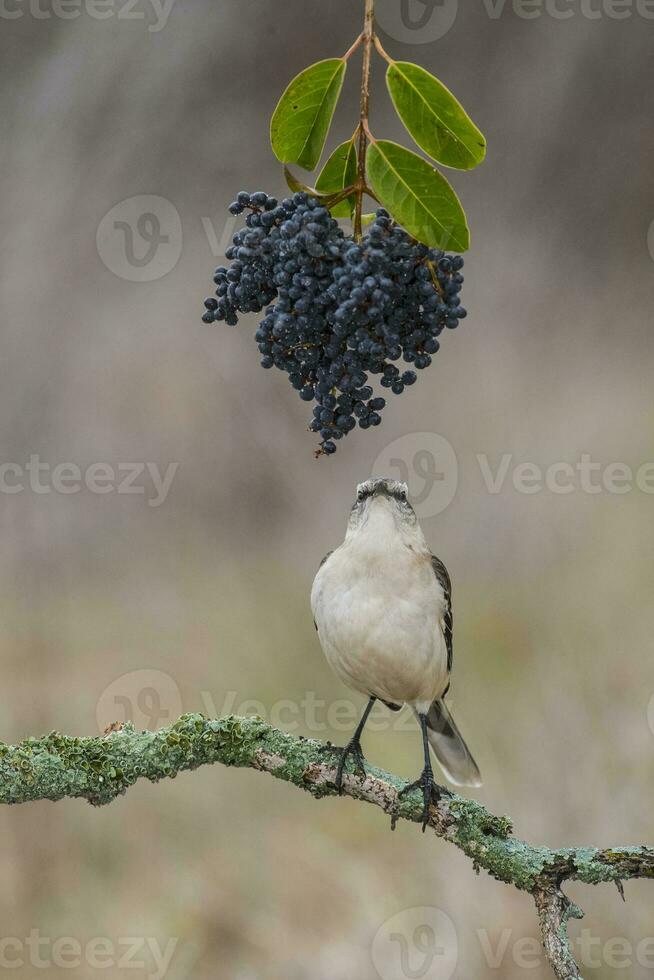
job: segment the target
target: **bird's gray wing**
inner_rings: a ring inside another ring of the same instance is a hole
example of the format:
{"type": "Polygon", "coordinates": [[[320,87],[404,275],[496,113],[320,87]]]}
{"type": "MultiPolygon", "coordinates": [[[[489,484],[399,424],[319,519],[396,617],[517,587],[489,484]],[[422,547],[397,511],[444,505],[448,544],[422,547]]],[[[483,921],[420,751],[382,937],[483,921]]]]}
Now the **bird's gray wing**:
{"type": "MultiPolygon", "coordinates": [[[[327,553],[320,562],[319,569],[324,565],[333,553],[333,549],[327,553]]],[[[317,632],[318,628],[314,618],[314,626],[317,632]]]]}
{"type": "Polygon", "coordinates": [[[327,553],[323,558],[320,563],[319,568],[323,566],[333,553],[333,549],[327,553]]]}
{"type": "Polygon", "coordinates": [[[431,560],[434,573],[444,593],[445,607],[442,626],[447,648],[447,665],[448,673],[451,672],[453,660],[453,623],[452,600],[452,588],[449,574],[443,562],[437,557],[432,555],[431,560]]]}

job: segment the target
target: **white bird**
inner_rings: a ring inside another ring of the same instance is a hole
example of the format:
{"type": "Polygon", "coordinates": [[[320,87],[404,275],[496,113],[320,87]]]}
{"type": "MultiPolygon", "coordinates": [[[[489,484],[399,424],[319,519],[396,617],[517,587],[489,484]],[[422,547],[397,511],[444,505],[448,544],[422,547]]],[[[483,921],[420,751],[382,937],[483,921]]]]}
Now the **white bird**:
{"type": "Polygon", "coordinates": [[[331,667],[345,684],[370,698],[354,735],[341,754],[336,781],[340,793],[344,767],[349,754],[363,768],[360,738],[369,714],[377,698],[396,711],[405,703],[412,707],[421,725],[425,763],[420,779],[401,790],[402,794],[418,787],[423,790],[423,831],[428,821],[430,801],[443,791],[434,781],[429,752],[430,745],[448,779],[457,786],[481,786],[481,775],[443,699],[450,686],[453,626],[450,577],[442,561],[432,555],[407,496],[409,488],[403,483],[388,479],[375,479],[359,484],[343,544],[324,558],[313,583],[311,605],[320,643],[331,667]]]}

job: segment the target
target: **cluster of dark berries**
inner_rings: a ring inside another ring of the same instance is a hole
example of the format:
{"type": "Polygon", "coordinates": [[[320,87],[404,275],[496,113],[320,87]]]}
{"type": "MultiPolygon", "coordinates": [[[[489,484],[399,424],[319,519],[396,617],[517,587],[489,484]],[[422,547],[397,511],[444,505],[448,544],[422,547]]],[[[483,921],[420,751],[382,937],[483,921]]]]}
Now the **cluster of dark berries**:
{"type": "Polygon", "coordinates": [[[380,209],[361,242],[347,237],[325,207],[303,192],[279,203],[263,192],[241,193],[229,209],[234,215],[247,211],[246,226],[236,234],[226,254],[232,265],[215,270],[216,297],[205,300],[204,322],[224,321],[235,326],[239,313],[266,311],[255,334],[264,368],[278,367],[288,374],[290,382],[305,402],[316,401],[310,428],[321,435],[320,453],[330,454],[336,451],[336,442],[358,425],[363,429],[380,424],[385,398],[375,397],[368,376],[380,375],[380,385],[398,395],[418,377],[413,369],[402,370],[394,363],[401,360],[419,370],[426,368],[439,348],[438,338],[444,328],[454,329],[467,312],[460,305],[463,259],[422,245],[393,223],[387,212],[380,209]]]}

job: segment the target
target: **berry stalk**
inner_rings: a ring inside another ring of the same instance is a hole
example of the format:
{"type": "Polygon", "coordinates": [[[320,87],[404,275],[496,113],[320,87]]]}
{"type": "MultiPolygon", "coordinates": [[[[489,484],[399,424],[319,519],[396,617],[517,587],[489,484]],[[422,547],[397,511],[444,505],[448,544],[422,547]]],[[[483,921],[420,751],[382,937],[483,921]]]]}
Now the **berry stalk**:
{"type": "Polygon", "coordinates": [[[355,197],[354,236],[356,241],[361,241],[362,235],[362,221],[363,197],[367,190],[366,185],[366,154],[368,142],[368,125],[370,94],[371,58],[374,41],[374,0],[365,0],[365,6],[364,25],[362,34],[363,56],[361,87],[360,116],[358,130],[358,153],[357,176],[355,197]]]}

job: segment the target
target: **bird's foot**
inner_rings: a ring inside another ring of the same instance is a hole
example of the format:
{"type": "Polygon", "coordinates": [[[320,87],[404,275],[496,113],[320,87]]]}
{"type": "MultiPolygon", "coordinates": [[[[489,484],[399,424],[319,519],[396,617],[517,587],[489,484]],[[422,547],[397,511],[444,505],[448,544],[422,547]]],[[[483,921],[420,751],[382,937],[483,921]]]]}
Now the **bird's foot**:
{"type": "Polygon", "coordinates": [[[333,756],[336,755],[340,757],[341,753],[344,751],[342,747],[335,745],[330,741],[327,741],[318,747],[318,752],[321,754],[329,755],[333,756]]]}
{"type": "Polygon", "coordinates": [[[339,760],[336,775],[335,784],[340,796],[342,794],[343,784],[343,775],[348,757],[352,756],[355,764],[355,769],[365,775],[365,760],[359,739],[353,738],[347,744],[344,748],[333,746],[329,746],[330,751],[339,755],[339,760]]]}
{"type": "Polygon", "coordinates": [[[430,817],[430,807],[432,803],[437,803],[443,795],[450,795],[448,790],[435,782],[432,770],[430,766],[426,766],[418,779],[405,785],[402,789],[398,791],[398,799],[417,789],[421,789],[423,796],[422,829],[424,833],[430,817]]]}

